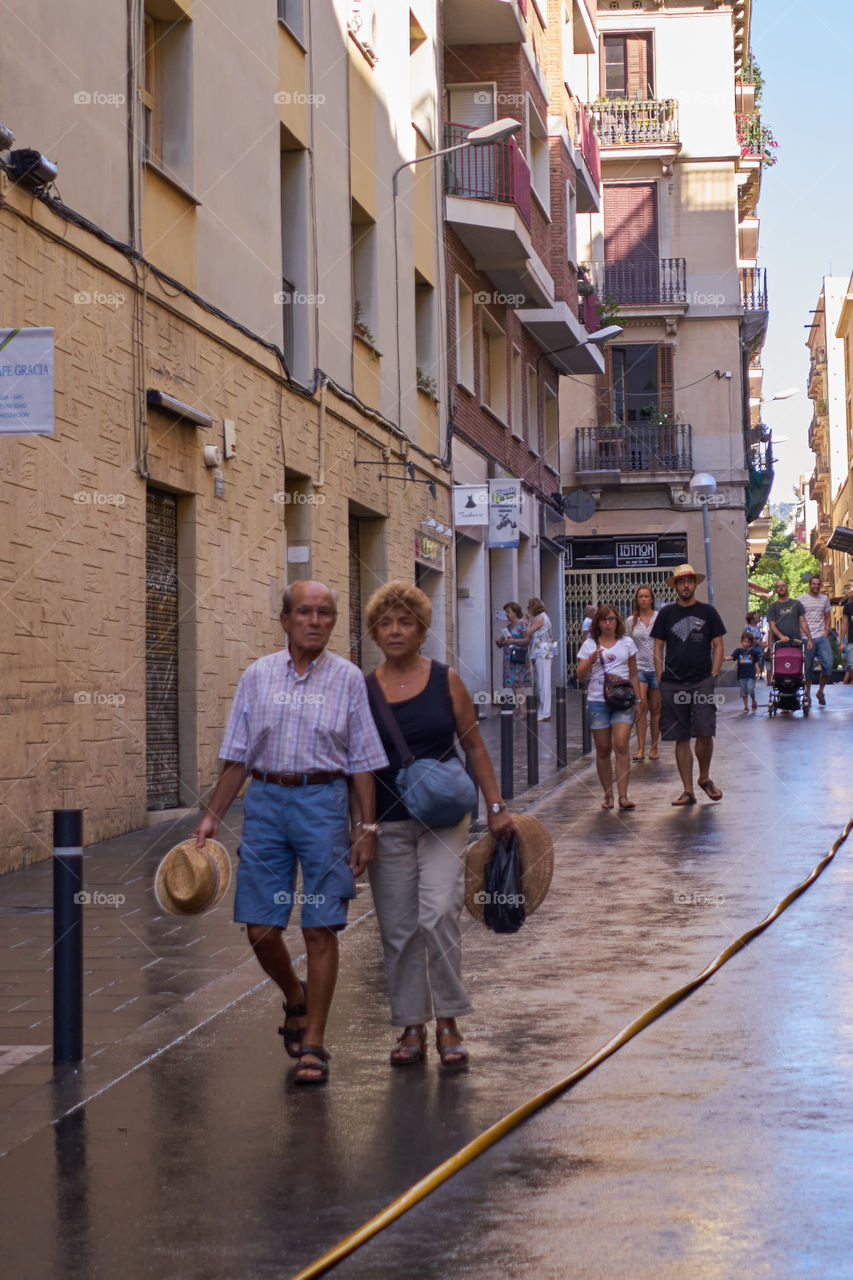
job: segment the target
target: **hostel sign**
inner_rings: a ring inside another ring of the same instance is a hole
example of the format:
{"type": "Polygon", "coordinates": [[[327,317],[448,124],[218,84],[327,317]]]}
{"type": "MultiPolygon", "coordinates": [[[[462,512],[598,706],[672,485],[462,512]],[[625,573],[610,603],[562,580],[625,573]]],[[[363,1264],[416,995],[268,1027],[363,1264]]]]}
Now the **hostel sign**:
{"type": "Polygon", "coordinates": [[[494,548],[519,548],[519,530],[521,507],[521,481],[517,479],[491,479],[489,483],[489,547],[494,548]]]}
{"type": "Polygon", "coordinates": [[[0,434],[18,435],[35,434],[53,435],[54,429],[54,328],[0,329],[0,434]]]}

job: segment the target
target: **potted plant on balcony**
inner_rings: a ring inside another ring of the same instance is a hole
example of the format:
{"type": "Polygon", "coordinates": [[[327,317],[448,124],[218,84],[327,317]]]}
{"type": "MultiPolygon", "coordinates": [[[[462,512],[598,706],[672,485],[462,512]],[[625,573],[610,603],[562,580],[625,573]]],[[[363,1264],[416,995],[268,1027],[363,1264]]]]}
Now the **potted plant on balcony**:
{"type": "Polygon", "coordinates": [[[437,384],[435,378],[426,374],[419,365],[416,369],[416,378],[418,390],[427,395],[431,401],[436,402],[437,398],[437,384]]]}
{"type": "Polygon", "coordinates": [[[353,328],[354,334],[363,340],[370,347],[370,359],[375,361],[378,357],[375,336],[364,318],[362,306],[356,298],[353,309],[353,328]]]}

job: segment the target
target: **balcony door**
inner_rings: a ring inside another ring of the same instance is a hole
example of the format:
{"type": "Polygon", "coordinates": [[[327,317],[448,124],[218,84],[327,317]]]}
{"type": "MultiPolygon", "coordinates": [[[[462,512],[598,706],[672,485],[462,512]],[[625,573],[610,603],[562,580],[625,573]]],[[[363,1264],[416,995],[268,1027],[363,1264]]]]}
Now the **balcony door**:
{"type": "Polygon", "coordinates": [[[601,83],[603,87],[603,95],[609,98],[644,100],[654,98],[652,40],[650,33],[633,35],[621,34],[606,35],[602,38],[601,59],[601,83]]]}
{"type": "Polygon", "coordinates": [[[659,302],[660,297],[659,239],[657,205],[657,183],[604,184],[605,297],[627,305],[659,302]]]}
{"type": "MultiPolygon", "coordinates": [[[[454,145],[463,141],[471,129],[482,127],[496,120],[495,84],[491,82],[447,87],[447,121],[445,145],[454,145]]],[[[495,147],[490,146],[463,150],[446,157],[448,178],[447,193],[469,198],[495,199],[498,176],[495,172],[495,147]]]]}

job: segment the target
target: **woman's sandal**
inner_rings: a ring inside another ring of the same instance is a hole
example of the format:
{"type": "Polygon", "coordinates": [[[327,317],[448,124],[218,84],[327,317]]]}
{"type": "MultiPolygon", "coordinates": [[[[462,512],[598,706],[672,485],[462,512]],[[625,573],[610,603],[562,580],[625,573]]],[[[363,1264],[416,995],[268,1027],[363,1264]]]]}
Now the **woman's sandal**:
{"type": "Polygon", "coordinates": [[[645,755],[641,753],[637,753],[633,755],[632,760],[635,762],[643,762],[645,759],[645,755]]]}
{"type": "Polygon", "coordinates": [[[300,1061],[293,1078],[294,1083],[301,1086],[320,1085],[327,1084],[329,1077],[329,1063],[330,1053],[322,1046],[313,1045],[302,1043],[298,1056],[300,1061]],[[305,1062],[301,1061],[307,1056],[318,1058],[318,1062],[305,1062]]]}
{"type": "Polygon", "coordinates": [[[636,808],[636,803],[625,797],[619,797],[619,810],[630,810],[636,808]]]}
{"type": "Polygon", "coordinates": [[[461,1043],[450,1045],[442,1045],[442,1038],[447,1035],[454,1035],[459,1036],[459,1031],[454,1027],[445,1027],[440,1029],[436,1027],[436,1047],[443,1067],[450,1070],[462,1068],[468,1065],[469,1056],[467,1048],[461,1043]]]}
{"type": "Polygon", "coordinates": [[[287,1026],[287,1019],[307,1017],[307,984],[300,979],[303,993],[303,1002],[293,1005],[288,1005],[285,1000],[283,1004],[285,1016],[285,1024],[278,1028],[278,1033],[283,1037],[285,1050],[291,1058],[298,1059],[300,1055],[300,1047],[304,1038],[304,1027],[296,1028],[287,1026]]]}
{"type": "Polygon", "coordinates": [[[614,804],[612,793],[606,793],[603,801],[600,807],[604,810],[613,810],[614,804]]]}
{"type": "Polygon", "coordinates": [[[420,1024],[405,1027],[397,1042],[398,1047],[394,1048],[390,1054],[390,1065],[401,1066],[412,1065],[423,1061],[426,1056],[426,1034],[425,1027],[420,1024]],[[404,1044],[406,1040],[415,1040],[416,1043],[404,1044]]]}
{"type": "Polygon", "coordinates": [[[650,761],[659,759],[659,756],[657,747],[652,747],[649,754],[649,759],[650,761]]]}
{"type": "Polygon", "coordinates": [[[712,801],[720,801],[723,797],[723,793],[710,778],[703,781],[699,779],[698,785],[709,797],[712,801]]]}
{"type": "Polygon", "coordinates": [[[681,793],[671,804],[676,807],[688,806],[696,803],[696,798],[694,794],[684,789],[681,793]]]}

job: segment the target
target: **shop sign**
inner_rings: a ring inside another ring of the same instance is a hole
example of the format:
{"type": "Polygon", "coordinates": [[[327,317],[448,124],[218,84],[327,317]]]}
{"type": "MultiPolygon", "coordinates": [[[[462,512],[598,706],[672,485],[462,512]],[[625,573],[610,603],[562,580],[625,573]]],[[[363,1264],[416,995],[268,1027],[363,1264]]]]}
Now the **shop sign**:
{"type": "Polygon", "coordinates": [[[54,328],[0,329],[0,434],[20,435],[33,434],[53,435],[54,429],[54,328]]]}
{"type": "Polygon", "coordinates": [[[415,560],[419,565],[444,572],[444,544],[422,534],[415,533],[415,560]]]}
{"type": "Polygon", "coordinates": [[[521,510],[521,481],[514,479],[489,480],[489,548],[519,548],[519,529],[521,510]]]}
{"type": "Polygon", "coordinates": [[[489,491],[487,483],[479,485],[453,485],[454,523],[457,528],[489,524],[489,491]]]}

